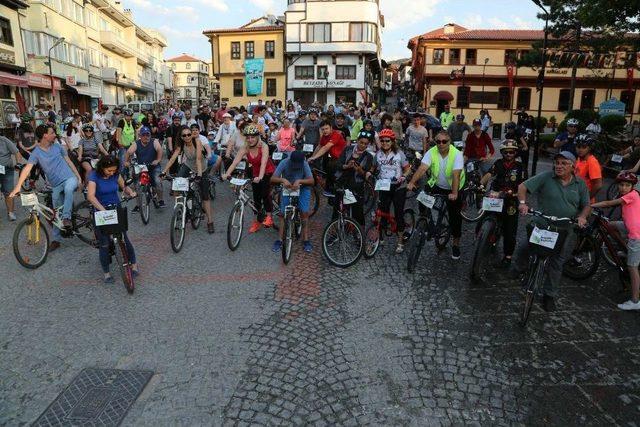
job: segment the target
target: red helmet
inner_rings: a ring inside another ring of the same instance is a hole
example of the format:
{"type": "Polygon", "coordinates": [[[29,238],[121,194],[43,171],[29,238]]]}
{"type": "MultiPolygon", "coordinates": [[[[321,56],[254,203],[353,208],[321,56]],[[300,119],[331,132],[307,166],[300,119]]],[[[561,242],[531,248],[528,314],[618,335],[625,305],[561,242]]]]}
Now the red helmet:
{"type": "Polygon", "coordinates": [[[638,180],[637,176],[633,173],[629,171],[623,171],[618,174],[616,178],[616,182],[626,182],[630,183],[634,186],[637,184],[638,180]]]}
{"type": "Polygon", "coordinates": [[[395,133],[390,129],[384,129],[379,132],[379,138],[389,138],[395,140],[396,138],[395,133]]]}

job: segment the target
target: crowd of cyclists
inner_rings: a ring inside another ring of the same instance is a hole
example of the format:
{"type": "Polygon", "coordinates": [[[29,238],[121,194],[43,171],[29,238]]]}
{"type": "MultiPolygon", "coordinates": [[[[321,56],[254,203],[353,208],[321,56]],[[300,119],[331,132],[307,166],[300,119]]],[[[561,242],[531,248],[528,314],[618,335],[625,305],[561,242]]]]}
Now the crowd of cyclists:
{"type": "MultiPolygon", "coordinates": [[[[387,112],[374,104],[313,106],[307,110],[296,101],[283,104],[274,100],[230,109],[224,102],[217,108],[201,105],[194,114],[190,108],[172,107],[161,113],[146,111],[136,114],[127,109],[101,107],[93,116],[71,115],[61,123],[49,121],[34,127],[33,118],[24,115],[14,142],[0,137],[0,161],[4,167],[1,182],[10,221],[16,219],[13,197],[47,179],[54,206],[62,206],[61,215],[65,227],[70,227],[74,190],[84,190],[86,199],[97,212],[119,203],[117,192],[122,189],[128,197],[136,197],[138,188],[134,166],[143,164],[150,175],[157,209],[166,208],[165,197],[176,192],[163,187],[163,179],[193,177],[198,189],[208,233],[215,233],[214,218],[227,207],[216,205],[215,182],[233,180],[239,173],[249,181],[256,215],[247,231],[254,234],[262,229],[279,228],[271,248],[276,252],[282,250],[284,225],[282,216],[294,193],[300,214],[303,250],[314,251],[308,220],[314,211],[313,190],[322,176],[322,192],[333,211],[332,220],[340,214],[337,193],[353,196],[348,213],[364,231],[372,197],[381,212],[393,215],[396,255],[405,252],[412,230],[404,209],[419,192],[445,199],[452,260],[459,260],[465,209],[489,210],[482,195],[476,200],[466,196],[467,191],[485,193],[491,199],[501,199],[497,212],[502,225],[503,253],[497,267],[507,269],[514,278],[527,269],[527,256],[531,239],[517,239],[519,216],[530,214],[529,195],[537,194],[537,209],[553,218],[573,218],[579,229],[588,225],[591,209],[622,205],[622,220],[618,225],[629,241],[627,258],[632,292],[631,299],[618,307],[625,310],[640,310],[638,266],[640,259],[640,199],[635,188],[640,161],[640,138],[612,160],[635,161],[616,176],[617,190],[611,200],[596,203],[595,196],[603,186],[602,166],[592,152],[597,136],[578,132],[580,122],[569,118],[566,132],[559,133],[554,142],[553,169],[528,178],[528,163],[534,118],[519,111],[517,123],[506,123],[496,159],[490,115],[484,110],[468,124],[463,114],[454,115],[448,105],[438,119],[420,110],[413,112],[400,108],[387,112]],[[27,162],[15,179],[11,158],[27,162]]],[[[579,262],[574,252],[576,233],[572,227],[535,217],[527,231],[565,229],[570,236],[548,263],[542,301],[545,310],[553,311],[564,263],[579,262]]],[[[108,263],[108,242],[104,235],[96,235],[105,282],[113,282],[108,263]]],[[[431,207],[418,195],[419,214],[425,216],[431,207]]],[[[61,233],[55,229],[51,250],[61,247],[61,233]]],[[[134,248],[125,236],[136,272],[134,248]]],[[[379,235],[380,244],[393,233],[379,235]]]]}

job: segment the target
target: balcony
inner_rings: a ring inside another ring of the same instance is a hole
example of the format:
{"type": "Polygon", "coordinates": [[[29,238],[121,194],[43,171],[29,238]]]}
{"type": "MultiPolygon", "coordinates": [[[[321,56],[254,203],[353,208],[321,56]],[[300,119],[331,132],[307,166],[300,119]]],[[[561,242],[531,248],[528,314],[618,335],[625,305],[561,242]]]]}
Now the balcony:
{"type": "Polygon", "coordinates": [[[138,64],[143,65],[152,66],[152,63],[153,59],[150,54],[140,50],[136,50],[136,56],[138,64]]]}
{"type": "Polygon", "coordinates": [[[115,33],[111,31],[100,31],[100,42],[103,47],[112,51],[121,56],[126,58],[130,58],[136,56],[137,50],[131,47],[121,38],[115,33]]]}

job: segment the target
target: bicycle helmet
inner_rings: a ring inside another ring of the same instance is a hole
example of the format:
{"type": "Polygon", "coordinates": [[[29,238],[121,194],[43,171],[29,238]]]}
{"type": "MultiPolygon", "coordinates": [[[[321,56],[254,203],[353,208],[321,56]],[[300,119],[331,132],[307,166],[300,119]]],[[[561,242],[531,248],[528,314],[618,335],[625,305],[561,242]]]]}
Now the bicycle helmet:
{"type": "Polygon", "coordinates": [[[517,150],[518,148],[517,142],[511,139],[507,139],[502,142],[500,149],[501,152],[505,150],[517,150]]]}
{"type": "Polygon", "coordinates": [[[309,110],[309,114],[314,114],[318,115],[318,110],[316,108],[312,108],[309,110]]]}
{"type": "Polygon", "coordinates": [[[132,116],[133,114],[132,110],[128,109],[125,109],[123,112],[124,115],[127,116],[132,116]]]}
{"type": "Polygon", "coordinates": [[[172,120],[178,119],[181,120],[182,118],[179,114],[175,114],[172,116],[172,120]]]}
{"type": "Polygon", "coordinates": [[[577,138],[576,145],[577,146],[587,146],[591,148],[595,145],[596,141],[592,138],[591,138],[586,135],[581,135],[577,138]]]}
{"type": "Polygon", "coordinates": [[[88,130],[92,131],[94,130],[92,125],[87,123],[82,126],[82,131],[86,131],[88,130]]]}
{"type": "Polygon", "coordinates": [[[243,135],[248,136],[256,136],[260,135],[260,131],[259,131],[258,127],[252,124],[248,124],[250,125],[245,126],[243,130],[243,135]]]}
{"type": "Polygon", "coordinates": [[[579,121],[577,119],[573,118],[569,119],[568,118],[566,125],[569,126],[577,126],[579,125],[579,121]]]}
{"type": "Polygon", "coordinates": [[[630,183],[634,186],[638,183],[638,179],[636,175],[633,173],[629,171],[623,171],[618,174],[616,178],[616,182],[626,182],[630,183]]]}
{"type": "Polygon", "coordinates": [[[301,116],[306,116],[307,114],[308,113],[304,110],[300,110],[298,114],[299,118],[301,116]]]}
{"type": "Polygon", "coordinates": [[[507,131],[510,130],[515,130],[517,126],[515,122],[508,122],[505,126],[505,128],[507,131]]]}
{"type": "Polygon", "coordinates": [[[389,138],[393,140],[395,140],[396,139],[395,134],[391,129],[384,129],[379,132],[379,137],[380,139],[385,138],[389,138]]]}
{"type": "Polygon", "coordinates": [[[371,140],[373,139],[373,133],[369,131],[363,130],[361,130],[358,135],[358,139],[363,138],[365,138],[371,140]]]}
{"type": "Polygon", "coordinates": [[[21,122],[24,123],[28,123],[32,121],[33,119],[33,118],[30,114],[26,113],[23,113],[21,116],[21,122]]]}
{"type": "Polygon", "coordinates": [[[139,133],[140,136],[147,135],[151,135],[151,131],[149,127],[144,126],[140,128],[139,133]]]}

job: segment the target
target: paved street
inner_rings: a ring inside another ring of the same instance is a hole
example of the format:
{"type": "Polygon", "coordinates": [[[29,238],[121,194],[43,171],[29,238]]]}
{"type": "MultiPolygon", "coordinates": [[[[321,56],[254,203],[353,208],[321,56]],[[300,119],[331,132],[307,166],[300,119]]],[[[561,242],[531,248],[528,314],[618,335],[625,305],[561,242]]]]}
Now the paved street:
{"type": "Polygon", "coordinates": [[[153,376],[125,418],[123,425],[345,424],[406,425],[470,424],[637,425],[640,415],[640,316],[614,307],[626,297],[615,275],[603,265],[591,281],[564,283],[557,313],[547,314],[536,306],[526,331],[516,325],[521,300],[518,285],[501,277],[483,288],[470,284],[467,276],[473,241],[473,226],[465,225],[461,262],[452,262],[448,252],[438,257],[430,245],[415,275],[406,274],[405,256],[395,256],[391,242],[372,260],[363,260],[347,271],[330,267],[322,257],[318,241],[326,211],[321,212],[314,223],[315,251],[308,256],[296,245],[293,262],[286,268],[270,249],[275,233],[269,230],[245,237],[236,253],[228,251],[225,234],[231,194],[219,184],[214,236],[188,229],[184,250],[176,255],[170,249],[168,232],[171,209],[152,212],[151,224],[144,226],[133,216],[129,226],[142,271],[134,296],[129,296],[121,284],[103,285],[96,251],[75,240],[66,241],[38,271],[27,271],[17,264],[10,246],[13,225],[5,221],[4,207],[0,208],[0,260],[0,425],[31,424],[84,368],[153,370],[153,376]]]}

